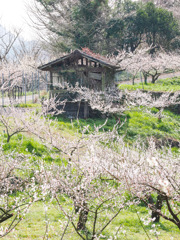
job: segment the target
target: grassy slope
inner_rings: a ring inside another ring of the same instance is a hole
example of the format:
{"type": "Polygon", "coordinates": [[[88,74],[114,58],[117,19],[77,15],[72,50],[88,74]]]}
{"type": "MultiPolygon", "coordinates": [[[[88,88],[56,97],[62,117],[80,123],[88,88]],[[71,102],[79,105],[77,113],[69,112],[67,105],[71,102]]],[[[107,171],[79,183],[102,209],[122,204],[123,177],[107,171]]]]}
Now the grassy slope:
{"type": "MultiPolygon", "coordinates": [[[[142,109],[136,109],[129,111],[125,112],[125,114],[119,117],[121,122],[126,121],[122,128],[119,129],[119,134],[125,135],[125,140],[131,143],[138,139],[139,137],[143,140],[150,137],[153,137],[160,140],[168,138],[175,139],[180,141],[180,116],[173,113],[167,110],[165,110],[163,114],[164,116],[160,122],[156,114],[158,110],[154,108],[145,113],[142,109]]],[[[105,119],[91,119],[83,120],[83,119],[71,121],[62,117],[59,117],[56,124],[59,129],[67,129],[67,131],[78,131],[80,132],[83,127],[89,125],[89,129],[91,132],[94,128],[94,124],[96,126],[102,125],[105,121],[105,119]]],[[[113,118],[109,118],[105,126],[100,131],[107,131],[112,130],[113,126],[117,123],[117,119],[113,118]]]]}
{"type": "MultiPolygon", "coordinates": [[[[172,139],[180,141],[180,116],[173,113],[167,110],[165,110],[163,114],[164,116],[160,122],[158,118],[155,114],[159,111],[154,108],[145,113],[142,109],[136,109],[126,112],[118,118],[109,118],[106,125],[100,131],[107,131],[112,130],[113,126],[117,123],[117,119],[123,122],[126,120],[125,124],[118,130],[120,135],[125,135],[125,140],[130,143],[132,143],[138,139],[144,140],[148,138],[153,137],[158,140],[172,139]]],[[[6,135],[2,134],[0,137],[1,142],[5,142],[3,147],[5,151],[10,151],[15,150],[22,153],[30,153],[34,152],[35,155],[41,158],[41,157],[46,155],[47,159],[53,160],[48,151],[43,145],[39,143],[37,139],[33,138],[35,136],[27,136],[20,134],[16,135],[12,137],[10,143],[6,143],[6,135]]],[[[83,128],[88,125],[90,131],[94,131],[94,126],[98,126],[104,124],[105,119],[91,119],[70,120],[66,118],[60,117],[53,121],[54,126],[60,134],[69,139],[76,138],[80,133],[83,128]]],[[[0,131],[3,132],[3,127],[0,123],[0,131]]]]}
{"type": "MultiPolygon", "coordinates": [[[[129,142],[133,142],[140,134],[141,138],[152,136],[164,136],[168,135],[180,139],[180,135],[175,131],[175,128],[180,130],[180,117],[170,112],[165,111],[166,118],[163,118],[162,122],[158,121],[157,117],[152,117],[151,113],[144,113],[141,111],[132,111],[127,113],[121,117],[121,121],[127,117],[128,117],[126,124],[119,130],[120,134],[127,134],[126,140],[129,142]]],[[[22,239],[26,240],[35,239],[42,239],[45,232],[45,215],[42,203],[36,203],[20,225],[18,225],[16,231],[5,237],[5,239],[22,239]]],[[[102,239],[107,239],[115,230],[121,224],[126,233],[120,232],[117,239],[140,240],[146,239],[145,234],[139,221],[136,212],[132,209],[121,212],[119,216],[114,220],[112,225],[102,233],[107,237],[102,239]]],[[[15,150],[22,153],[29,154],[34,153],[34,157],[45,160],[48,162],[56,161],[58,163],[62,160],[58,157],[52,157],[53,153],[48,151],[41,143],[29,136],[26,136],[19,134],[11,139],[10,143],[5,143],[3,148],[5,152],[15,150]]],[[[62,134],[74,135],[78,131],[84,126],[89,125],[90,130],[93,130],[94,126],[103,124],[105,120],[100,119],[75,120],[71,122],[69,119],[59,118],[54,122],[54,127],[62,134]]],[[[57,211],[52,204],[49,209],[48,217],[50,220],[49,235],[49,239],[58,239],[61,232],[60,221],[64,222],[65,220],[61,213],[57,211]]],[[[169,240],[172,235],[174,239],[178,239],[178,229],[172,224],[162,219],[161,222],[157,229],[161,234],[159,239],[165,240],[169,240]]],[[[80,239],[74,232],[72,228],[70,227],[66,236],[65,239],[73,240],[80,239]]],[[[107,124],[104,128],[105,131],[111,130],[116,121],[114,118],[108,120],[107,124]]],[[[139,206],[137,211],[140,212],[140,217],[144,217],[147,213],[147,209],[139,206]]],[[[5,136],[1,135],[1,140],[5,142],[5,136]]],[[[145,229],[150,230],[149,224],[145,229]]],[[[152,109],[151,112],[156,112],[156,109],[152,109]]],[[[104,220],[101,218],[100,223],[104,220]]]]}
{"type": "Polygon", "coordinates": [[[159,80],[154,84],[150,83],[147,84],[137,83],[133,85],[125,84],[119,84],[119,89],[124,89],[133,90],[142,89],[150,91],[158,91],[165,92],[170,91],[174,92],[176,91],[180,91],[180,77],[175,77],[171,79],[167,79],[159,80]]]}
{"type": "MultiPolygon", "coordinates": [[[[159,140],[164,140],[169,138],[171,139],[175,139],[179,141],[180,141],[180,116],[179,116],[168,111],[164,111],[164,117],[160,121],[157,116],[153,115],[150,114],[152,113],[145,113],[142,111],[133,111],[128,113],[129,118],[126,127],[124,127],[124,132],[126,132],[126,139],[132,142],[139,138],[144,139],[148,138],[153,137],[159,140]]],[[[156,109],[151,110],[155,112],[156,109]]]]}
{"type": "MultiPolygon", "coordinates": [[[[169,137],[180,140],[180,116],[174,114],[168,111],[163,112],[165,117],[159,122],[158,118],[151,113],[157,113],[157,109],[152,109],[150,113],[145,113],[141,110],[134,109],[134,111],[126,112],[125,115],[120,117],[122,123],[127,116],[127,121],[121,129],[119,129],[119,133],[123,135],[126,134],[126,141],[131,142],[131,143],[140,137],[142,139],[153,136],[160,140],[165,137],[169,137]]],[[[45,215],[42,203],[37,203],[32,206],[30,211],[20,225],[18,225],[16,231],[5,237],[6,240],[13,239],[22,239],[26,240],[35,239],[43,239],[45,231],[45,215]]],[[[140,240],[147,239],[138,218],[136,211],[132,209],[121,211],[118,217],[114,220],[112,225],[105,230],[104,235],[107,236],[100,239],[107,239],[115,230],[121,224],[126,233],[121,231],[120,232],[117,239],[140,240]]],[[[10,143],[5,143],[3,148],[5,152],[14,150],[20,152],[28,154],[34,153],[34,156],[40,159],[43,159],[49,162],[56,161],[58,164],[60,158],[51,155],[55,153],[50,152],[41,144],[36,140],[29,136],[25,136],[19,133],[17,136],[12,137],[10,143]]],[[[105,120],[101,119],[74,120],[72,121],[61,117],[54,121],[54,126],[60,133],[67,137],[72,137],[85,126],[89,125],[89,129],[93,130],[95,126],[103,124],[105,120]]],[[[49,239],[58,239],[62,231],[59,223],[66,221],[59,211],[51,204],[48,211],[48,217],[50,221],[49,232],[49,239]]],[[[174,240],[179,239],[179,230],[172,224],[162,219],[157,229],[160,234],[159,239],[168,240],[173,236],[174,240]]],[[[72,240],[81,239],[74,232],[70,226],[65,239],[72,240]]],[[[107,125],[103,127],[103,131],[111,130],[113,126],[117,121],[114,117],[108,120],[107,125]]],[[[144,217],[147,213],[147,209],[143,207],[139,206],[137,210],[140,212],[140,217],[144,217]]],[[[0,141],[5,141],[5,137],[3,133],[0,137],[0,141]]],[[[150,224],[144,228],[150,231],[150,224]]],[[[103,219],[100,219],[100,224],[103,223],[103,219]]],[[[3,128],[1,125],[0,129],[1,133],[3,128]]]]}
{"type": "MultiPolygon", "coordinates": [[[[131,209],[122,211],[109,227],[103,233],[105,237],[99,238],[108,240],[110,236],[117,231],[117,229],[121,224],[122,228],[119,233],[117,239],[138,240],[143,240],[147,239],[147,238],[141,225],[136,212],[138,210],[140,217],[145,218],[148,211],[145,207],[137,207],[136,210],[132,208],[131,209]]],[[[26,216],[24,220],[17,226],[16,230],[5,237],[6,240],[15,239],[20,239],[29,240],[34,239],[39,240],[43,239],[46,230],[45,219],[45,215],[44,208],[42,203],[36,203],[31,207],[30,212],[26,216]]],[[[54,240],[59,239],[62,233],[61,221],[65,221],[62,214],[51,204],[48,209],[47,216],[49,220],[49,238],[54,240]]],[[[162,219],[160,223],[156,224],[157,230],[160,234],[159,239],[164,240],[170,240],[172,235],[174,240],[179,240],[179,230],[172,224],[162,219]]],[[[73,240],[80,240],[79,236],[73,231],[72,226],[69,226],[67,233],[64,239],[73,240]]],[[[145,226],[146,231],[151,229],[151,224],[145,226]]],[[[103,224],[104,219],[102,218],[100,221],[100,225],[103,224]]],[[[149,233],[152,238],[153,234],[149,233]]]]}

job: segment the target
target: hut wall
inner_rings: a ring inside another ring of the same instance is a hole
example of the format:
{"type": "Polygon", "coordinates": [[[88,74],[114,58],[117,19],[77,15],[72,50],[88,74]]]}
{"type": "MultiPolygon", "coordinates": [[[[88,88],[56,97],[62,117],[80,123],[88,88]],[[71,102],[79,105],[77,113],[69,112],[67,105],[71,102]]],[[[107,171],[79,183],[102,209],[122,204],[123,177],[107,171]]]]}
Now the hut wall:
{"type": "Polygon", "coordinates": [[[83,102],[84,101],[80,102],[67,102],[63,110],[64,110],[64,115],[69,118],[85,118],[85,119],[89,117],[89,107],[87,102],[83,102]]]}
{"type": "Polygon", "coordinates": [[[95,68],[97,67],[91,68],[79,67],[75,69],[73,69],[73,68],[65,70],[58,69],[60,70],[58,71],[52,71],[52,88],[54,89],[58,89],[58,86],[62,85],[63,87],[65,82],[69,83],[72,86],[76,86],[74,85],[78,82],[80,87],[81,86],[96,90],[97,91],[104,91],[106,88],[113,87],[115,83],[114,84],[115,73],[114,71],[108,68],[103,67],[101,68],[95,68]]]}
{"type": "Polygon", "coordinates": [[[83,101],[77,102],[72,101],[76,98],[76,94],[72,95],[65,89],[61,88],[61,84],[63,88],[65,82],[66,82],[73,86],[78,82],[80,86],[86,87],[90,89],[94,89],[96,91],[104,91],[108,88],[114,86],[114,77],[115,73],[112,69],[102,66],[95,62],[90,61],[87,59],[80,59],[74,62],[73,62],[68,66],[60,66],[53,69],[51,74],[52,82],[51,97],[55,97],[60,100],[67,100],[65,106],[59,106],[59,108],[63,109],[66,116],[70,118],[88,118],[91,111],[91,109],[87,102],[83,101]]]}
{"type": "Polygon", "coordinates": [[[106,68],[105,75],[105,84],[106,88],[110,88],[115,86],[115,72],[113,70],[106,68]]]}

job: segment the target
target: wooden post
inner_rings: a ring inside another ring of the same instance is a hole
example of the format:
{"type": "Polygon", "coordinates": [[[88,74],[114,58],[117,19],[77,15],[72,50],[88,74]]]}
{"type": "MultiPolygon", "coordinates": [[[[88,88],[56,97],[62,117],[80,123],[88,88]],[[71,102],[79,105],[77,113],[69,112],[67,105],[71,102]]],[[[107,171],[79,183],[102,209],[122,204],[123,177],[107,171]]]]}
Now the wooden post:
{"type": "Polygon", "coordinates": [[[2,108],[4,105],[4,92],[3,88],[4,80],[4,74],[2,74],[2,89],[1,87],[2,91],[2,108]]]}
{"type": "Polygon", "coordinates": [[[90,72],[88,70],[87,72],[86,85],[87,89],[89,87],[90,75],[89,77],[90,72]]]}
{"type": "Polygon", "coordinates": [[[27,74],[25,74],[24,82],[25,86],[25,105],[26,103],[26,84],[27,74]]]}
{"type": "Polygon", "coordinates": [[[102,91],[105,91],[106,85],[106,81],[105,76],[106,78],[105,73],[105,71],[103,69],[102,74],[102,91]]]}
{"type": "Polygon", "coordinates": [[[32,103],[34,103],[34,74],[32,72],[32,81],[31,85],[32,97],[32,103]]]}
{"type": "Polygon", "coordinates": [[[111,88],[115,87],[115,71],[113,70],[111,70],[109,74],[108,81],[107,79],[109,87],[111,88]]]}
{"type": "Polygon", "coordinates": [[[24,82],[24,72],[22,72],[22,95],[25,91],[24,82]]]}
{"type": "Polygon", "coordinates": [[[46,72],[45,76],[46,88],[47,93],[49,89],[48,88],[48,79],[47,72],[46,72]]]}
{"type": "Polygon", "coordinates": [[[89,108],[88,103],[86,100],[84,103],[84,117],[86,120],[89,116],[89,108]]]}
{"type": "Polygon", "coordinates": [[[20,87],[18,85],[18,100],[20,97],[20,87]]]}
{"type": "Polygon", "coordinates": [[[38,73],[37,84],[38,94],[39,99],[40,97],[40,81],[39,70],[38,73]]]}
{"type": "Polygon", "coordinates": [[[53,75],[51,70],[50,73],[50,90],[53,90],[53,75]]]}
{"type": "Polygon", "coordinates": [[[12,89],[12,99],[15,100],[15,92],[16,90],[15,85],[12,89]]]}
{"type": "Polygon", "coordinates": [[[144,89],[144,85],[143,84],[141,70],[140,72],[139,75],[140,73],[140,78],[142,86],[142,89],[144,89]]]}

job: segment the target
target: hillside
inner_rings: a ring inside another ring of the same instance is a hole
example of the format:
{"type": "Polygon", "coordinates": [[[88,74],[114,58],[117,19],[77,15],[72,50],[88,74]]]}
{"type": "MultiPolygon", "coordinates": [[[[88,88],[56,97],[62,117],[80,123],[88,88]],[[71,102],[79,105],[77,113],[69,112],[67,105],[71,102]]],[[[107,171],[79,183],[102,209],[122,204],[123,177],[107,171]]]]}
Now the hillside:
{"type": "MultiPolygon", "coordinates": [[[[20,155],[23,161],[15,164],[20,164],[11,177],[15,177],[21,181],[26,180],[26,185],[30,178],[33,183],[28,184],[27,191],[13,193],[8,197],[8,201],[25,202],[24,195],[25,193],[29,211],[25,214],[21,208],[24,220],[18,224],[15,231],[13,231],[5,237],[7,240],[16,238],[27,239],[40,239],[46,234],[50,238],[59,239],[59,235],[69,239],[81,239],[79,235],[92,237],[93,229],[100,231],[103,225],[102,234],[99,239],[108,239],[116,233],[118,227],[117,239],[144,239],[147,235],[153,239],[158,235],[161,239],[166,240],[171,238],[178,239],[179,232],[178,227],[161,217],[160,222],[154,223],[151,218],[151,208],[147,203],[146,197],[142,197],[142,189],[130,181],[132,175],[136,181],[155,181],[155,186],[161,189],[160,181],[167,182],[161,176],[171,169],[171,177],[178,182],[179,176],[176,170],[179,156],[180,128],[180,116],[168,110],[164,110],[160,120],[159,117],[159,108],[135,107],[120,114],[111,116],[107,119],[98,118],[94,119],[68,119],[62,116],[54,117],[41,115],[41,107],[37,104],[27,104],[28,108],[23,105],[17,105],[9,111],[5,110],[1,115],[0,119],[1,123],[0,128],[2,133],[0,137],[2,142],[1,149],[2,156],[11,156],[14,160],[20,155]],[[80,218],[79,212],[73,210],[74,199],[81,194],[85,195],[86,202],[91,209],[88,213],[85,230],[74,230],[75,224],[79,224],[80,218]],[[124,180],[119,174],[126,174],[132,185],[130,189],[124,180]],[[73,214],[73,223],[69,223],[71,218],[69,214],[73,214]],[[98,215],[98,219],[95,225],[96,211],[98,215]],[[143,159],[143,165],[136,164],[143,159]],[[32,195],[29,199],[29,191],[32,195]],[[135,173],[140,171],[141,175],[135,173]],[[10,140],[7,139],[10,134],[10,140]],[[6,115],[7,111],[10,115],[6,115]]],[[[163,185],[164,195],[167,191],[174,199],[173,203],[175,207],[173,211],[177,209],[178,203],[176,191],[172,191],[169,185],[163,185]]],[[[156,202],[158,194],[152,185],[151,195],[156,202]]],[[[1,226],[11,226],[12,222],[10,218],[1,226]]],[[[163,213],[168,211],[166,205],[163,201],[163,213]]]]}

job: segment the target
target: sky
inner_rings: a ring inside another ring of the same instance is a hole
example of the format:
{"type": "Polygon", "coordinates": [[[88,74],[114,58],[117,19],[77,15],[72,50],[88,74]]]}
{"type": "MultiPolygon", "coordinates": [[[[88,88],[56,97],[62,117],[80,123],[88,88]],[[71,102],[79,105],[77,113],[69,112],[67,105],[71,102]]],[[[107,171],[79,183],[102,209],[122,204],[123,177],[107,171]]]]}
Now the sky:
{"type": "MultiPolygon", "coordinates": [[[[0,0],[0,25],[4,26],[7,30],[11,30],[14,28],[23,30],[21,36],[26,40],[32,40],[36,39],[36,35],[37,36],[33,30],[27,23],[29,20],[27,13],[27,10],[26,5],[32,3],[33,0],[0,0]]],[[[114,1],[116,0],[112,0],[112,2],[114,1]]]]}
{"type": "Polygon", "coordinates": [[[22,29],[22,33],[21,36],[26,40],[31,40],[35,39],[35,34],[33,30],[27,23],[29,21],[27,13],[26,5],[31,2],[33,1],[31,0],[0,0],[0,25],[4,26],[7,30],[12,30],[13,28],[22,29]]]}

